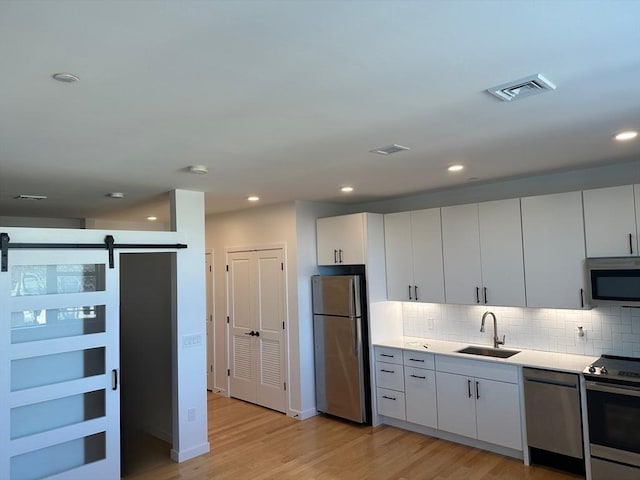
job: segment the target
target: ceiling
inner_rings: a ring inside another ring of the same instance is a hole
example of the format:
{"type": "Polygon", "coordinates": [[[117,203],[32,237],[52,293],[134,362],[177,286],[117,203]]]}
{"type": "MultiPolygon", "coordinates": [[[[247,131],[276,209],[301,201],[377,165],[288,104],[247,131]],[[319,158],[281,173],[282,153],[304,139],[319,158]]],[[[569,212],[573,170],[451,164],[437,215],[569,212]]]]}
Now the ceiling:
{"type": "Polygon", "coordinates": [[[173,189],[204,190],[208,214],[250,207],[247,195],[260,195],[262,205],[298,199],[335,202],[362,202],[479,182],[640,159],[640,140],[616,143],[611,136],[620,130],[640,129],[640,1],[518,1],[420,1],[386,0],[126,1],[1,0],[0,5],[0,215],[71,217],[94,217],[133,207],[135,215],[151,214],[164,193],[173,189]],[[554,92],[504,103],[485,92],[487,88],[539,72],[558,86],[554,92]],[[411,149],[386,157],[369,151],[395,142],[411,149]],[[71,72],[81,79],[70,85],[52,80],[52,73],[71,72]],[[208,175],[191,175],[185,168],[198,163],[209,167],[208,175]],[[47,195],[47,201],[15,200],[18,194],[47,195]],[[463,172],[448,173],[448,164],[464,163],[463,172]],[[124,200],[106,198],[107,192],[124,192],[124,200]],[[356,191],[346,195],[338,189],[351,184],[356,191]]]}

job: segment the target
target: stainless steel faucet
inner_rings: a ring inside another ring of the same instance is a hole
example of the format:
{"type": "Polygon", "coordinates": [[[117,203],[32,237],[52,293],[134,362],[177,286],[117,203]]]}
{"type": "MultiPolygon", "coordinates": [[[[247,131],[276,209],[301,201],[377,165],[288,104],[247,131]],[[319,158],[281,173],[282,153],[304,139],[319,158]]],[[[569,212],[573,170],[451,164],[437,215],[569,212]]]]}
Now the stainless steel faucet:
{"type": "Polygon", "coordinates": [[[505,335],[503,335],[502,339],[499,339],[497,332],[497,322],[496,317],[493,312],[487,311],[483,314],[482,318],[480,332],[485,332],[485,319],[489,314],[493,319],[493,330],[494,334],[493,339],[494,344],[493,347],[495,348],[499,348],[499,345],[503,345],[505,342],[505,335]]]}

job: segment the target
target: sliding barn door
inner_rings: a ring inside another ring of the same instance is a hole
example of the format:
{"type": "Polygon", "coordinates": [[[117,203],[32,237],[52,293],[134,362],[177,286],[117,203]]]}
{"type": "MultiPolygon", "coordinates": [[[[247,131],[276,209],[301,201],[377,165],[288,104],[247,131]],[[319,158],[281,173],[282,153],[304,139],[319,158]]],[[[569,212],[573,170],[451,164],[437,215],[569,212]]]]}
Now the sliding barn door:
{"type": "Polygon", "coordinates": [[[286,411],[285,358],[285,302],[283,254],[281,249],[229,253],[228,293],[230,348],[230,388],[231,396],[283,412],[286,411]]]}
{"type": "Polygon", "coordinates": [[[8,272],[0,272],[0,408],[2,430],[0,442],[0,479],[29,480],[39,478],[62,479],[120,479],[120,445],[118,373],[119,363],[119,299],[117,254],[115,268],[109,270],[106,250],[19,250],[8,250],[8,272]]]}

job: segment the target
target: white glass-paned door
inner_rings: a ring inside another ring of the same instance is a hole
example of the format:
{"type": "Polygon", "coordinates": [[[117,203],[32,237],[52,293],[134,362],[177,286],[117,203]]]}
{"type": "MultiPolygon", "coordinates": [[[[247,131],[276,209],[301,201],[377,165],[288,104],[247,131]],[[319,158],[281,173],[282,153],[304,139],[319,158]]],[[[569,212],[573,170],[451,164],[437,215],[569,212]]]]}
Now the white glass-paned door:
{"type": "Polygon", "coordinates": [[[0,478],[12,480],[51,479],[120,479],[119,392],[117,378],[119,370],[119,275],[117,254],[115,269],[108,268],[108,254],[106,250],[31,250],[9,249],[8,272],[0,272],[0,423],[2,427],[0,442],[0,478]]]}

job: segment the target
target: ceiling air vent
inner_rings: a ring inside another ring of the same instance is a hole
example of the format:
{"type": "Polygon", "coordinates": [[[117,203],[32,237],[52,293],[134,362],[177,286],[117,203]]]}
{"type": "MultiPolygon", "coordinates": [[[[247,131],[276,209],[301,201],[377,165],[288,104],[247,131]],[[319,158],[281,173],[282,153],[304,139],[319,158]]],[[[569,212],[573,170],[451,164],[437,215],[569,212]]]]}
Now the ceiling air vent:
{"type": "Polygon", "coordinates": [[[504,101],[510,101],[519,99],[556,89],[556,86],[539,73],[516,81],[503,84],[486,90],[493,95],[504,101]]]}
{"type": "Polygon", "coordinates": [[[16,195],[15,199],[22,200],[43,200],[47,199],[47,196],[37,195],[28,195],[22,194],[17,196],[16,195]]]}
{"type": "Polygon", "coordinates": [[[370,152],[382,155],[388,155],[396,153],[403,151],[409,150],[409,147],[402,146],[397,144],[390,145],[370,150],[370,152]]]}

